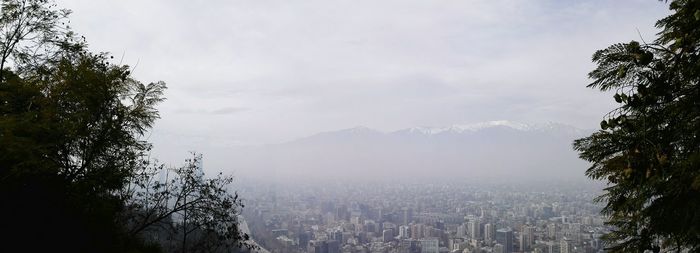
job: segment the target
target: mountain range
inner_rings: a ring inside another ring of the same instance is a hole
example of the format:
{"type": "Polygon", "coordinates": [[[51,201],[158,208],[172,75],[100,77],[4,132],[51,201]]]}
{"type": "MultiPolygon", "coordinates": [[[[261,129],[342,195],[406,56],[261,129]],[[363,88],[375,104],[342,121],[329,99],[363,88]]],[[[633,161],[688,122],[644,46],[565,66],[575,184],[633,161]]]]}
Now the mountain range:
{"type": "Polygon", "coordinates": [[[585,130],[559,123],[527,124],[509,121],[491,121],[474,124],[455,125],[444,127],[416,127],[390,132],[384,132],[361,126],[347,129],[320,133],[285,143],[252,147],[242,147],[232,150],[228,156],[236,173],[245,176],[287,181],[302,180],[342,180],[419,182],[423,181],[492,180],[501,182],[520,181],[585,180],[584,172],[588,165],[578,158],[572,147],[573,140],[590,134],[593,130],[585,130]]]}

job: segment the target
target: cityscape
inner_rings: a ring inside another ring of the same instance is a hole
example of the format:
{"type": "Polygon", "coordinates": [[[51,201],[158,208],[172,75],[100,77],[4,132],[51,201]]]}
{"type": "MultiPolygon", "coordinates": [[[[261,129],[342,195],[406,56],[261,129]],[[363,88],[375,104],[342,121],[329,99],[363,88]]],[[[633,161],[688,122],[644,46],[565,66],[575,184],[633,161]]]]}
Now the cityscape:
{"type": "Polygon", "coordinates": [[[700,253],[700,0],[558,1],[554,0],[436,1],[408,0],[368,1],[345,0],[169,1],[1,0],[0,5],[0,198],[4,203],[0,210],[1,252],[214,253],[700,253]]]}
{"type": "Polygon", "coordinates": [[[562,182],[536,185],[516,184],[495,185],[438,183],[432,184],[381,184],[347,184],[326,182],[312,185],[294,185],[240,186],[246,197],[243,215],[249,226],[252,238],[262,247],[261,251],[277,252],[344,253],[380,252],[385,253],[431,253],[454,252],[474,253],[487,252],[543,252],[547,253],[602,252],[604,247],[600,237],[611,228],[604,225],[605,218],[599,214],[602,206],[593,202],[593,198],[600,194],[602,187],[592,182],[566,184],[562,182]]]}

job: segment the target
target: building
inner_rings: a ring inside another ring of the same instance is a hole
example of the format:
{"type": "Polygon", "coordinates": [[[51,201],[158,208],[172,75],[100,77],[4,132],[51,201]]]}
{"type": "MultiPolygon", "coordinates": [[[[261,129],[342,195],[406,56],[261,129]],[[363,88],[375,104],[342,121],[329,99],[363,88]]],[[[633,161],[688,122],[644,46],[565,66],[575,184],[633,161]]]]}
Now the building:
{"type": "Polygon", "coordinates": [[[546,242],[546,248],[545,252],[548,253],[559,253],[559,244],[553,241],[550,241],[546,242]]]}
{"type": "Polygon", "coordinates": [[[411,238],[414,239],[420,239],[424,237],[424,225],[422,224],[412,224],[411,227],[411,238]]]}
{"type": "Polygon", "coordinates": [[[481,225],[478,219],[471,219],[467,224],[467,229],[469,233],[471,239],[480,239],[481,237],[480,228],[481,230],[481,225]]]}
{"type": "Polygon", "coordinates": [[[421,253],[439,253],[439,242],[437,238],[426,238],[428,239],[423,239],[419,240],[419,241],[421,248],[421,253]]]}
{"type": "Polygon", "coordinates": [[[327,240],[328,248],[328,253],[340,253],[340,242],[336,240],[329,240],[328,242],[327,240]]]}
{"type": "Polygon", "coordinates": [[[311,232],[305,231],[298,233],[298,244],[301,249],[306,249],[311,239],[311,232]]]}
{"type": "Polygon", "coordinates": [[[320,241],[312,242],[313,248],[313,252],[316,253],[340,253],[340,242],[335,240],[328,240],[326,241],[320,241]]]}
{"type": "Polygon", "coordinates": [[[382,233],[383,241],[385,242],[389,242],[393,240],[394,238],[393,229],[384,229],[382,233]]]}
{"type": "Polygon", "coordinates": [[[520,251],[525,252],[525,251],[529,251],[531,250],[534,243],[534,227],[527,225],[522,226],[522,231],[520,235],[520,251]]]}
{"type": "Polygon", "coordinates": [[[498,243],[494,245],[493,250],[492,252],[495,253],[505,253],[505,250],[503,245],[498,243]]]}
{"type": "Polygon", "coordinates": [[[495,239],[495,226],[489,223],[488,223],[484,225],[484,240],[489,246],[495,239]]]}
{"type": "Polygon", "coordinates": [[[402,219],[401,221],[403,225],[406,225],[412,222],[413,218],[413,210],[410,208],[403,208],[402,211],[402,219]]]}
{"type": "Polygon", "coordinates": [[[457,227],[457,229],[456,236],[460,238],[466,238],[467,236],[467,228],[466,224],[462,224],[457,227]]]}
{"type": "Polygon", "coordinates": [[[399,248],[398,252],[401,253],[420,253],[421,251],[420,243],[416,240],[409,239],[405,240],[402,240],[399,244],[399,248]]]}
{"type": "Polygon", "coordinates": [[[560,253],[569,253],[573,252],[572,241],[565,238],[560,241],[560,253]]]}
{"type": "Polygon", "coordinates": [[[513,231],[511,228],[505,228],[501,229],[496,230],[496,239],[497,243],[503,245],[504,251],[504,253],[510,253],[514,252],[513,242],[514,238],[513,231]]]}
{"type": "Polygon", "coordinates": [[[403,226],[399,226],[399,236],[401,239],[405,239],[410,237],[410,228],[409,226],[401,225],[403,226]]]}
{"type": "Polygon", "coordinates": [[[549,238],[550,239],[556,239],[557,237],[557,227],[555,223],[551,223],[547,225],[547,235],[549,238]]]}
{"type": "Polygon", "coordinates": [[[457,250],[461,250],[464,248],[463,245],[463,239],[461,238],[452,238],[448,239],[448,249],[451,251],[457,250]]]}

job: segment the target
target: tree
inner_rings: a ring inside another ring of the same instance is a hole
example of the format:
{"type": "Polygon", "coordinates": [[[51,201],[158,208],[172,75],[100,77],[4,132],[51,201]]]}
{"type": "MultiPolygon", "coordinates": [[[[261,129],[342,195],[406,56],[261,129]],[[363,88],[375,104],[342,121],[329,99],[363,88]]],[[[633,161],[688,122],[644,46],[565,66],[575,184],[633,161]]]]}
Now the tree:
{"type": "MultiPolygon", "coordinates": [[[[0,239],[5,249],[18,247],[15,251],[103,252],[146,251],[157,251],[162,247],[130,229],[141,220],[139,214],[150,211],[137,205],[139,196],[129,196],[124,194],[143,172],[152,145],[143,138],[159,116],[156,106],[164,100],[163,93],[166,88],[165,82],[142,83],[132,78],[129,66],[112,64],[107,54],[89,52],[84,39],[78,39],[66,24],[69,11],[56,9],[56,5],[51,0],[2,0],[0,22],[0,196],[3,203],[0,213],[0,225],[7,233],[0,239]]],[[[190,202],[184,205],[189,214],[203,213],[202,220],[189,224],[198,224],[205,231],[229,229],[231,234],[222,234],[233,240],[245,239],[231,219],[240,204],[240,200],[225,193],[224,186],[231,181],[225,178],[209,180],[187,174],[192,169],[184,169],[175,173],[187,184],[169,187],[191,198],[204,196],[202,201],[190,202]]]]}
{"type": "Polygon", "coordinates": [[[49,241],[58,247],[78,251],[91,251],[105,245],[120,245],[126,243],[114,218],[122,207],[122,201],[112,193],[122,188],[142,155],[151,146],[139,139],[159,115],[153,106],[162,100],[161,95],[165,85],[161,82],[145,85],[130,78],[127,66],[115,66],[107,63],[106,56],[84,52],[80,54],[68,54],[43,67],[43,72],[19,75],[12,71],[5,70],[5,78],[0,86],[0,195],[6,204],[0,211],[3,217],[13,217],[0,222],[2,227],[14,230],[12,242],[20,242],[30,238],[49,241]]]}
{"type": "Polygon", "coordinates": [[[3,79],[8,61],[12,61],[16,71],[25,71],[32,70],[32,67],[41,67],[43,62],[57,57],[53,54],[62,52],[55,47],[66,48],[85,45],[76,40],[74,34],[70,29],[68,17],[71,11],[64,9],[57,9],[56,4],[48,0],[2,0],[0,4],[2,11],[0,15],[0,80],[3,79]]]}
{"type": "Polygon", "coordinates": [[[608,223],[616,229],[604,237],[614,252],[673,251],[688,250],[694,252],[700,250],[700,164],[700,0],[675,0],[670,2],[671,15],[658,21],[656,25],[661,29],[657,39],[651,43],[639,42],[620,43],[596,52],[592,59],[598,66],[588,75],[594,80],[588,87],[604,91],[615,90],[614,100],[621,105],[609,113],[601,123],[601,130],[589,136],[575,141],[574,146],[581,158],[593,163],[586,173],[589,178],[607,180],[608,186],[597,200],[606,203],[602,212],[610,217],[608,223]]]}
{"type": "Polygon", "coordinates": [[[246,243],[249,239],[248,235],[240,232],[238,226],[238,215],[243,205],[237,194],[230,195],[226,189],[233,180],[231,176],[224,176],[220,173],[214,178],[205,178],[201,166],[202,154],[193,154],[192,159],[187,159],[185,165],[174,169],[166,169],[163,165],[156,162],[144,162],[140,170],[132,176],[129,186],[121,192],[127,204],[127,209],[132,211],[125,217],[128,226],[128,230],[132,235],[151,238],[169,252],[214,252],[239,248],[253,249],[253,245],[246,243]]]}

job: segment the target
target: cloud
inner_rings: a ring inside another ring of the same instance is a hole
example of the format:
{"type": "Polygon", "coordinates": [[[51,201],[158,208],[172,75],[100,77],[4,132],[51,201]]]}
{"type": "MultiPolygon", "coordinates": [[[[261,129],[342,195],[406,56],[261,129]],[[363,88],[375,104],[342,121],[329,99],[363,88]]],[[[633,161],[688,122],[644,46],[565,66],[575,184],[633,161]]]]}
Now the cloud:
{"type": "Polygon", "coordinates": [[[324,131],[363,125],[387,131],[421,125],[437,126],[496,119],[509,119],[530,122],[564,122],[583,128],[595,128],[601,117],[614,106],[609,95],[585,88],[589,81],[585,75],[594,67],[589,58],[594,51],[613,43],[639,39],[637,28],[648,42],[655,35],[654,22],[668,13],[666,3],[646,0],[612,1],[593,0],[581,1],[536,0],[448,1],[397,0],[379,1],[329,0],[184,1],[160,0],[146,1],[64,0],[59,4],[73,10],[72,25],[76,31],[86,36],[93,50],[111,52],[129,64],[139,63],[134,76],[145,82],[160,80],[168,82],[167,101],[160,107],[162,118],[156,125],[158,131],[184,136],[196,135],[211,141],[153,136],[154,145],[172,153],[187,153],[173,147],[172,142],[204,146],[225,138],[236,143],[275,143],[324,131]]]}

